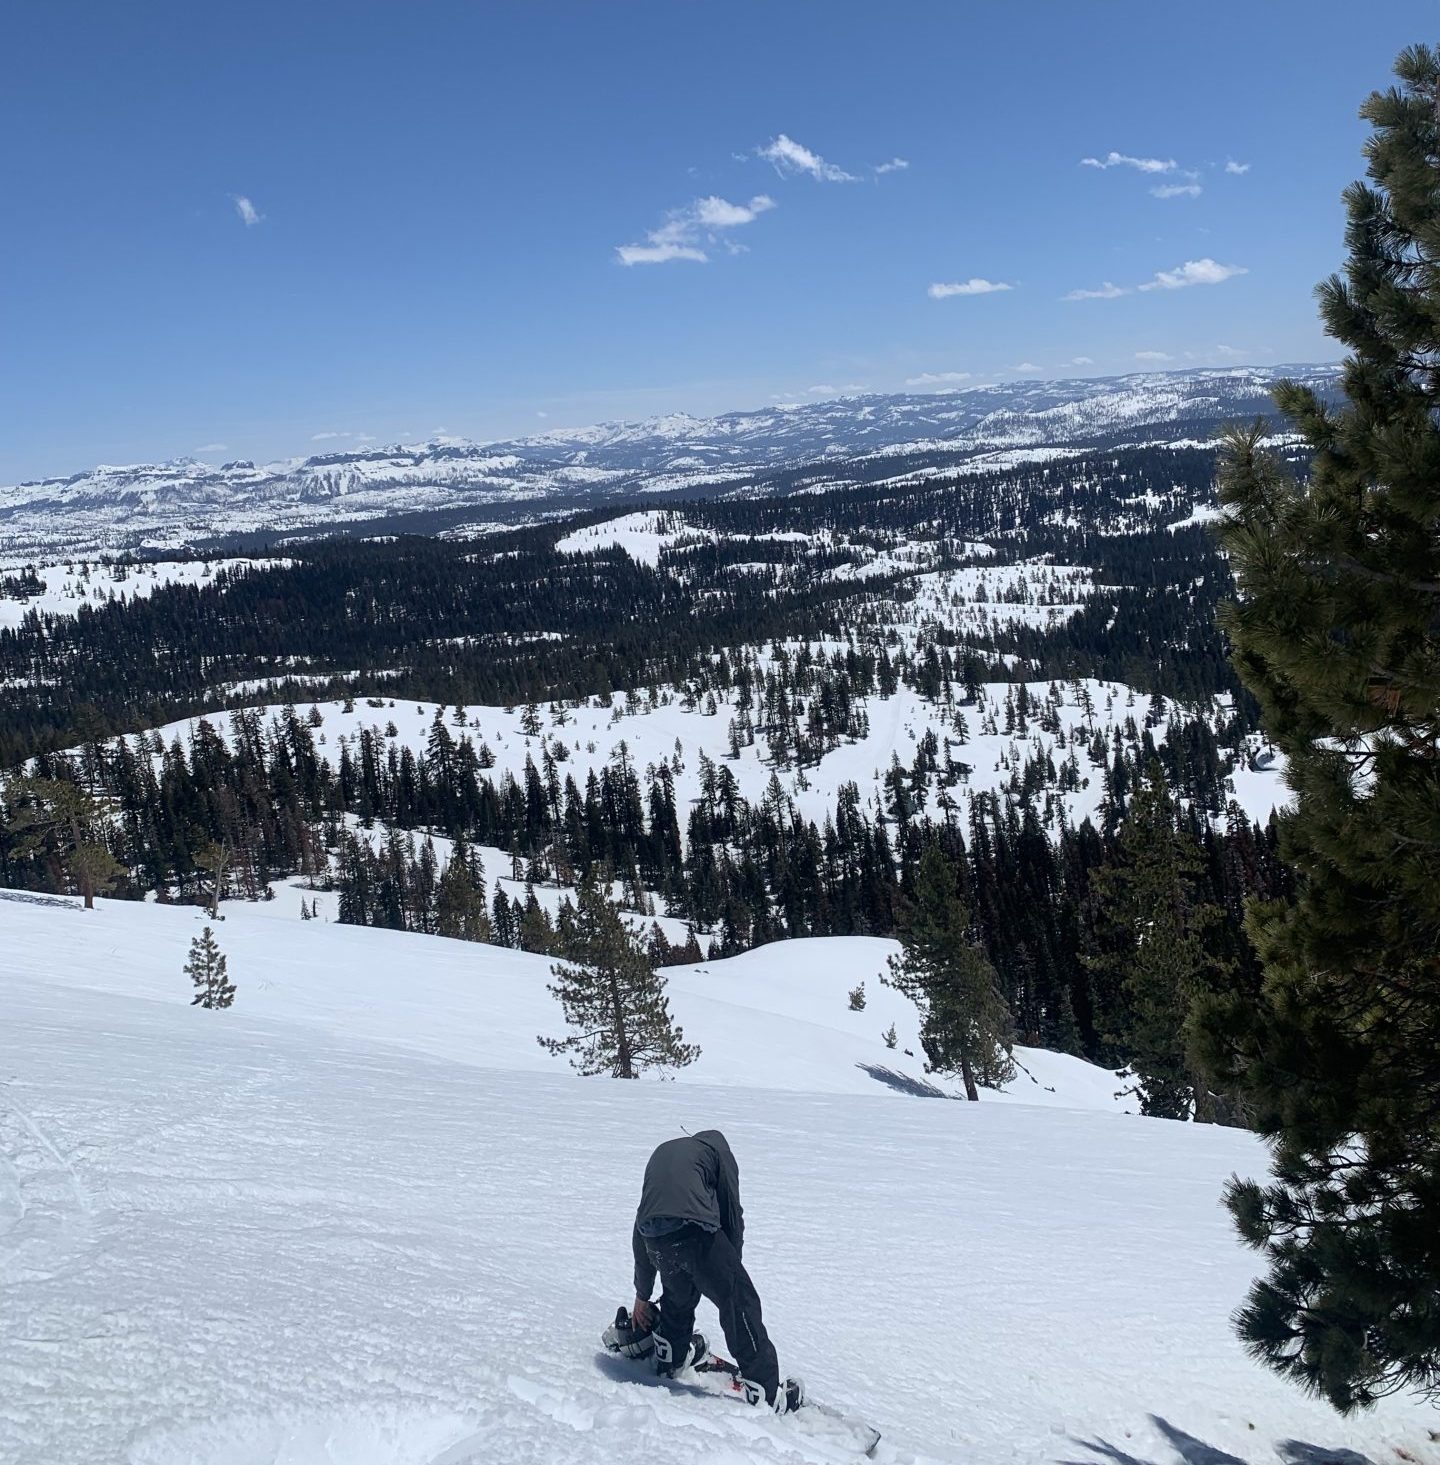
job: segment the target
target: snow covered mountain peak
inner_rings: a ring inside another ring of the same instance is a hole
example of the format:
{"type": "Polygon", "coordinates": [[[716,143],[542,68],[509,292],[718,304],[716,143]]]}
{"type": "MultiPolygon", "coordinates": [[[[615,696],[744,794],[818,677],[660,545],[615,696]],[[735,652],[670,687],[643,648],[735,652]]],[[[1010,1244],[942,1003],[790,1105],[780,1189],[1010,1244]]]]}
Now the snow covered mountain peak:
{"type": "Polygon", "coordinates": [[[938,391],[840,396],[700,418],[681,411],[638,422],[613,422],[486,443],[441,433],[422,443],[358,446],[260,464],[242,458],[214,466],[189,456],[151,464],[104,465],[78,473],[0,488],[0,550],[8,558],[63,550],[70,553],[195,543],[231,534],[320,531],[343,523],[478,509],[487,510],[548,502],[550,512],[605,497],[734,490],[783,491],[783,475],[814,465],[820,482],[842,476],[839,464],[870,457],[922,457],[941,468],[999,449],[1087,446],[1137,439],[1196,441],[1224,422],[1272,411],[1268,391],[1284,375],[1332,389],[1336,367],[1204,369],[1097,379],[985,383],[938,391]]]}

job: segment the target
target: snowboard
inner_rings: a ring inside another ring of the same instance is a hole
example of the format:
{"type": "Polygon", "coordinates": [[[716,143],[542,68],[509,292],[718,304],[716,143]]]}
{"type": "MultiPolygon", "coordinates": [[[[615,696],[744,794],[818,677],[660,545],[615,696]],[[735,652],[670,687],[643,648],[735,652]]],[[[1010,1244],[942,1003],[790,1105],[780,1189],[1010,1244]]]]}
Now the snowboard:
{"type": "MultiPolygon", "coordinates": [[[[750,1408],[739,1382],[739,1370],[733,1362],[712,1353],[674,1377],[656,1374],[652,1357],[635,1359],[607,1350],[596,1357],[603,1372],[618,1379],[665,1388],[673,1392],[723,1397],[750,1408]]],[[[771,1416],[779,1426],[835,1447],[872,1458],[881,1438],[879,1431],[865,1422],[838,1409],[810,1398],[797,1410],[782,1416],[771,1416]]]]}

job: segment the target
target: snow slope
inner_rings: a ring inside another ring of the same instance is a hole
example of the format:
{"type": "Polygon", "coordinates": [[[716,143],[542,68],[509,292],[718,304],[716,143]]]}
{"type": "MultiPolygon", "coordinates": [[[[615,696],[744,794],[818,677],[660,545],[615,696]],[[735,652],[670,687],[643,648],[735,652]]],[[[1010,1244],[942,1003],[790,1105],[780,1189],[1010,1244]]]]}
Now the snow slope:
{"type": "Polygon", "coordinates": [[[1215,1199],[1226,1174],[1257,1169],[1262,1153],[1249,1136],[1088,1110],[899,1100],[893,1094],[783,1091],[757,1061],[746,1083],[617,1083],[494,1064],[500,1038],[455,1031],[467,984],[501,1017],[526,976],[471,947],[444,991],[436,940],[354,931],[304,927],[291,965],[252,966],[266,921],[235,915],[220,929],[241,989],[236,1008],[217,1014],[187,1007],[174,952],[200,918],[191,910],[0,901],[6,960],[0,1045],[0,1461],[71,1465],[462,1465],[466,1462],[819,1462],[839,1459],[793,1421],[619,1381],[596,1361],[596,1335],[629,1287],[628,1227],[643,1162],[653,1144],[685,1128],[719,1125],[731,1136],[744,1175],[749,1263],[786,1369],[803,1373],[813,1393],[876,1421],[882,1461],[1253,1465],[1436,1461],[1432,1411],[1394,1400],[1364,1419],[1342,1421],[1249,1362],[1225,1324],[1252,1271],[1215,1199]]]}
{"type": "Polygon", "coordinates": [[[205,584],[221,571],[235,571],[257,563],[284,565],[283,559],[260,562],[243,559],[219,559],[212,561],[171,561],[139,565],[89,564],[82,570],[78,562],[40,566],[35,571],[44,584],[43,592],[25,598],[0,598],[0,628],[19,626],[27,613],[34,609],[42,614],[75,615],[87,603],[95,610],[112,601],[146,599],[163,586],[205,584]]]}
{"type": "MultiPolygon", "coordinates": [[[[550,960],[518,951],[386,930],[298,920],[289,894],[266,903],[225,902],[217,933],[248,1013],[402,1047],[453,1062],[550,1074],[568,1072],[567,1063],[540,1048],[536,1035],[563,1033],[563,1017],[548,990],[550,960]]],[[[774,943],[731,959],[671,971],[671,1010],[702,1051],[699,1061],[676,1076],[679,1082],[857,1094],[960,1091],[924,1074],[915,1006],[879,980],[897,943],[879,938],[818,938],[774,943]],[[849,1009],[848,992],[863,982],[867,1001],[862,1012],[849,1009]],[[881,1035],[894,1023],[898,1048],[887,1049],[881,1035]]],[[[0,924],[13,970],[57,985],[163,1002],[188,1002],[190,993],[181,973],[190,940],[205,922],[194,908],[102,900],[94,913],[78,913],[74,901],[0,893],[0,924]]],[[[1124,1110],[1114,1074],[1068,1056],[1022,1047],[1015,1051],[1025,1070],[998,1100],[1124,1110]]]]}

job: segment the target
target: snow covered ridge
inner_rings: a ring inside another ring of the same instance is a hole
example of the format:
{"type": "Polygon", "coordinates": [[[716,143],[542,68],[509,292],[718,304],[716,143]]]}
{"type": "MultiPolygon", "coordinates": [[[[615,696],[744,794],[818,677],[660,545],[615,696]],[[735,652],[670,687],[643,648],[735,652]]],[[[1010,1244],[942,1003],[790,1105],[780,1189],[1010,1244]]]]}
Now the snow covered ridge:
{"type": "MultiPolygon", "coordinates": [[[[222,572],[236,573],[258,562],[242,559],[229,558],[210,561],[167,561],[137,565],[75,562],[37,567],[28,571],[39,583],[16,595],[0,595],[0,628],[18,626],[32,609],[43,615],[76,615],[83,604],[95,609],[114,602],[147,598],[160,588],[172,585],[205,585],[222,572]]],[[[275,559],[262,562],[269,567],[285,567],[290,561],[275,559]]],[[[12,572],[0,565],[0,582],[12,572]]]]}
{"type": "MultiPolygon", "coordinates": [[[[1228,1174],[1260,1171],[1264,1152],[1249,1134],[1071,1107],[921,1100],[851,1069],[854,1053],[885,1050],[829,984],[850,979],[834,943],[787,943],[671,982],[686,1032],[733,1069],[674,1083],[574,1079],[534,1044],[544,977],[540,959],[398,933],[270,919],[271,907],[230,908],[217,929],[239,996],[223,1013],[192,1008],[180,961],[204,917],[192,908],[104,903],[88,916],[66,900],[0,900],[6,948],[0,1045],[0,1460],[51,1465],[472,1465],[499,1460],[571,1465],[651,1465],[658,1459],[732,1465],[842,1465],[802,1424],[619,1379],[597,1361],[598,1333],[630,1286],[628,1229],[649,1150],[684,1129],[722,1127],[739,1157],[749,1266],[785,1370],[802,1375],[815,1396],[876,1421],[886,1465],[1345,1465],[1435,1462],[1433,1410],[1399,1399],[1345,1421],[1249,1360],[1227,1324],[1255,1271],[1215,1199],[1228,1174]],[[807,982],[814,1021],[784,1010],[807,982]]],[[[868,964],[884,943],[853,943],[868,964]]]]}
{"type": "Polygon", "coordinates": [[[942,393],[858,396],[702,418],[676,414],[639,423],[615,423],[488,444],[447,438],[260,464],[241,459],[214,466],[189,457],[152,465],[112,466],[0,488],[0,557],[153,547],[173,549],[232,533],[314,530],[344,522],[538,502],[723,489],[810,464],[824,480],[842,479],[848,458],[948,456],[959,462],[980,453],[1021,452],[1034,459],[1058,447],[1151,436],[1163,442],[1167,424],[1186,442],[1216,422],[1270,412],[1269,389],[1281,376],[1294,376],[1327,390],[1334,385],[1336,368],[1301,366],[1147,374],[1107,379],[991,384],[942,393]]]}

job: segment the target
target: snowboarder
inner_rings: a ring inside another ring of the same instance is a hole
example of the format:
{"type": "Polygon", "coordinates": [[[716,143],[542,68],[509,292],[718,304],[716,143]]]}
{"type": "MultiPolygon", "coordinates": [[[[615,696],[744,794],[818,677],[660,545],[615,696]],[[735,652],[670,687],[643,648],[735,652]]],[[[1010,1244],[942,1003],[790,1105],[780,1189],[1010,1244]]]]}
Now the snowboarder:
{"type": "Polygon", "coordinates": [[[632,1236],[636,1298],[632,1312],[634,1326],[653,1330],[657,1371],[672,1375],[709,1355],[705,1338],[693,1330],[695,1310],[702,1295],[716,1305],[728,1348],[734,1356],[748,1398],[784,1414],[798,1408],[804,1400],[803,1386],[795,1378],[781,1381],[776,1353],[763,1325],[760,1298],[741,1261],[744,1225],[739,1193],[738,1166],[725,1136],[715,1129],[662,1142],[647,1164],[632,1236]],[[650,1300],[657,1272],[663,1287],[659,1308],[650,1300]]]}

